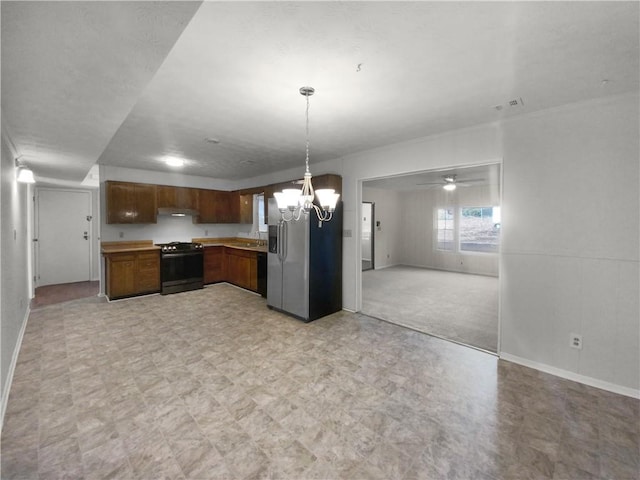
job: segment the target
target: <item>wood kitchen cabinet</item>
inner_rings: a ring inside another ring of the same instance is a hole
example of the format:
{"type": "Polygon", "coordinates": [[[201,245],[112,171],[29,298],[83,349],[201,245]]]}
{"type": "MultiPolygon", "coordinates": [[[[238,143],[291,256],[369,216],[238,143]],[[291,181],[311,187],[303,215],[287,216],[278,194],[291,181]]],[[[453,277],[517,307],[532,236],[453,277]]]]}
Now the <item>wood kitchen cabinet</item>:
{"type": "Polygon", "coordinates": [[[160,255],[159,250],[150,250],[152,251],[105,253],[106,275],[106,294],[109,299],[115,299],[160,291],[160,255]]]}
{"type": "Polygon", "coordinates": [[[193,219],[194,223],[240,223],[240,203],[239,194],[234,192],[200,189],[198,193],[199,199],[198,205],[199,215],[193,219]]]}
{"type": "Polygon", "coordinates": [[[198,206],[199,190],[194,188],[168,186],[160,185],[157,188],[157,208],[175,208],[182,209],[197,210],[198,206]]]}
{"type": "Polygon", "coordinates": [[[157,222],[157,210],[156,189],[155,185],[113,181],[106,181],[106,200],[107,224],[148,224],[157,222]]]}
{"type": "Polygon", "coordinates": [[[204,284],[220,282],[227,282],[258,293],[266,298],[266,285],[267,277],[266,252],[261,252],[228,246],[217,245],[204,247],[204,284]]]}
{"type": "Polygon", "coordinates": [[[146,252],[141,252],[137,253],[135,279],[136,294],[150,293],[152,292],[159,291],[161,286],[161,278],[160,255],[159,251],[150,251],[146,252]]]}
{"type": "Polygon", "coordinates": [[[239,197],[240,212],[239,213],[240,219],[239,223],[246,224],[253,224],[253,194],[240,194],[239,197]]]}
{"type": "Polygon", "coordinates": [[[225,246],[208,246],[204,248],[204,283],[207,284],[225,281],[226,277],[225,246]]]}
{"type": "Polygon", "coordinates": [[[227,281],[243,288],[255,291],[257,290],[257,252],[242,250],[243,249],[226,248],[225,253],[227,276],[227,281]]]}

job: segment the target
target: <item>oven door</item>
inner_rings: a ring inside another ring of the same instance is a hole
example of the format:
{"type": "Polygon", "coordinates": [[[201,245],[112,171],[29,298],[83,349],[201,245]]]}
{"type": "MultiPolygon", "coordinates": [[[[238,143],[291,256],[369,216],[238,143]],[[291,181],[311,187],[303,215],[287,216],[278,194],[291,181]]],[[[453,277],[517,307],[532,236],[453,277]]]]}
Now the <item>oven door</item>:
{"type": "Polygon", "coordinates": [[[161,273],[162,289],[162,293],[174,293],[180,291],[190,290],[203,287],[203,252],[182,252],[180,253],[163,253],[161,258],[162,262],[161,273]]]}

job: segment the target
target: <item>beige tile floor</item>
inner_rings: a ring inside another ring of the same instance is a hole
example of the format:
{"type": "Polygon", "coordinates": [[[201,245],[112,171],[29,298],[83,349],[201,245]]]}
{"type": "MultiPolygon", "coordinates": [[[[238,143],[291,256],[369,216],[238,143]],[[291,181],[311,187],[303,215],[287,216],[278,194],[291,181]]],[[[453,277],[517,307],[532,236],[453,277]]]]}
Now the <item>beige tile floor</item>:
{"type": "Polygon", "coordinates": [[[530,479],[638,478],[640,422],[639,401],[585,386],[502,361],[493,356],[364,316],[343,312],[306,324],[268,310],[260,297],[222,283],[202,290],[167,296],[151,296],[110,303],[74,302],[31,312],[13,382],[2,433],[2,479],[159,478],[240,479],[267,478],[300,479],[530,479]]]}

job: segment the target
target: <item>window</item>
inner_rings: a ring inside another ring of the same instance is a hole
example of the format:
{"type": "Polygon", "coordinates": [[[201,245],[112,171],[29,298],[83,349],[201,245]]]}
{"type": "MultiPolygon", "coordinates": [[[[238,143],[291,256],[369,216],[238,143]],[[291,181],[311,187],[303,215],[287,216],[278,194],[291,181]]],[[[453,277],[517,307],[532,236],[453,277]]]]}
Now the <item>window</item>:
{"type": "Polygon", "coordinates": [[[460,241],[460,251],[497,253],[499,248],[499,236],[501,223],[500,212],[500,207],[495,206],[491,207],[463,207],[460,211],[459,229],[460,241]]]}
{"type": "Polygon", "coordinates": [[[264,208],[264,195],[260,193],[257,197],[257,224],[259,232],[268,232],[268,225],[266,224],[266,220],[264,214],[265,209],[264,208]]]}
{"type": "Polygon", "coordinates": [[[436,231],[437,239],[437,249],[441,250],[450,251],[454,251],[454,212],[453,208],[438,208],[436,217],[437,219],[436,231]]]}

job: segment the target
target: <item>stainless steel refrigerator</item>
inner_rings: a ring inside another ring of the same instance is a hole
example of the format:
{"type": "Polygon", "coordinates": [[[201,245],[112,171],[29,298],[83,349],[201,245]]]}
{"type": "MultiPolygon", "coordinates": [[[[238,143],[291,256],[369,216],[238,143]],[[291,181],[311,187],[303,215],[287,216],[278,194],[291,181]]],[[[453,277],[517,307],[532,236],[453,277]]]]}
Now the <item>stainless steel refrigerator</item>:
{"type": "Polygon", "coordinates": [[[306,322],[314,320],[338,311],[342,309],[342,202],[338,202],[331,221],[325,222],[319,227],[317,217],[313,208],[306,219],[302,218],[298,221],[282,222],[280,213],[274,199],[269,199],[268,208],[269,234],[269,244],[267,264],[267,303],[268,307],[291,315],[306,322]]]}

